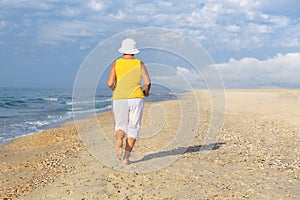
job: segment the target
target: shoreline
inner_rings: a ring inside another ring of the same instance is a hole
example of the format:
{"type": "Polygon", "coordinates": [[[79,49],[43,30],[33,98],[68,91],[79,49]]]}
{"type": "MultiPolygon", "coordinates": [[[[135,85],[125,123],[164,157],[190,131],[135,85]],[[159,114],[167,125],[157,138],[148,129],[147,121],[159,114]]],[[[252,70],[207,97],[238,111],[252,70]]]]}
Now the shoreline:
{"type": "MultiPolygon", "coordinates": [[[[96,199],[101,196],[104,200],[110,197],[123,198],[127,195],[131,199],[151,198],[155,199],[200,198],[208,199],[249,198],[273,198],[292,199],[300,196],[296,186],[299,181],[299,151],[297,147],[299,139],[300,123],[300,116],[295,116],[296,110],[300,110],[300,90],[273,89],[261,90],[235,89],[237,90],[226,90],[226,103],[225,124],[214,149],[204,158],[199,158],[199,149],[203,141],[205,131],[209,126],[209,118],[210,108],[207,102],[207,91],[201,90],[193,91],[201,98],[199,115],[200,123],[197,135],[185,153],[176,161],[172,164],[153,172],[128,174],[105,165],[95,159],[80,141],[73,121],[66,122],[58,128],[46,130],[16,139],[10,143],[0,147],[2,164],[0,170],[1,174],[0,193],[0,198],[37,199],[50,199],[54,198],[69,199],[79,198],[96,199]],[[183,193],[171,193],[168,187],[169,183],[183,193]],[[160,186],[155,197],[153,192],[144,188],[155,188],[155,184],[160,186]],[[133,185],[131,189],[125,187],[129,184],[133,185]],[[170,174],[177,174],[176,178],[170,174]],[[283,109],[287,113],[282,113],[283,109]]],[[[153,121],[154,125],[149,133],[144,129],[144,138],[139,139],[135,149],[136,153],[143,152],[147,155],[160,147],[178,125],[179,119],[175,118],[177,112],[178,104],[174,101],[167,101],[146,103],[142,126],[148,127],[153,121]],[[159,108],[163,106],[168,115],[165,119],[164,129],[160,130],[159,124],[164,118],[151,119],[151,111],[159,117],[163,114],[159,108]],[[156,129],[160,135],[160,140],[155,136],[145,137],[156,129]]],[[[112,118],[112,112],[97,113],[97,121],[102,125],[107,137],[111,140],[112,118]]],[[[92,125],[89,119],[83,119],[80,123],[85,129],[92,125]]],[[[155,160],[149,156],[149,160],[131,165],[136,167],[144,163],[148,164],[155,160]]],[[[169,158],[172,154],[163,154],[164,158],[169,158]]]]}
{"type": "MultiPolygon", "coordinates": [[[[30,135],[45,131],[58,128],[62,126],[67,123],[74,121],[74,113],[73,116],[70,118],[60,122],[56,122],[51,124],[48,124],[46,128],[38,131],[30,132],[22,134],[18,134],[18,136],[12,138],[8,138],[2,141],[0,141],[0,148],[5,145],[8,144],[16,139],[20,138],[25,137],[28,135],[30,135]]],[[[148,102],[152,103],[164,101],[174,100],[172,95],[168,97],[171,99],[165,99],[166,97],[157,97],[158,99],[153,98],[149,101],[148,102]],[[162,99],[160,98],[164,98],[162,99]]],[[[97,115],[101,114],[102,113],[110,112],[112,108],[103,108],[103,110],[94,113],[97,115]]],[[[76,120],[86,119],[90,117],[88,116],[84,116],[81,118],[76,120]]],[[[95,110],[97,110],[96,107],[95,110]]]]}
{"type": "MultiPolygon", "coordinates": [[[[251,91],[260,92],[270,92],[289,91],[295,91],[295,93],[289,94],[286,96],[289,98],[300,98],[300,89],[289,89],[291,88],[283,89],[278,88],[264,89],[245,89],[239,88],[241,89],[226,89],[223,91],[231,92],[247,92],[251,91]]],[[[65,124],[67,124],[74,121],[73,116],[72,118],[62,122],[58,123],[55,126],[51,124],[49,125],[53,127],[38,131],[39,132],[24,133],[26,134],[13,138],[6,139],[2,142],[1,140],[0,147],[0,148],[12,142],[17,139],[21,138],[34,134],[49,130],[59,128],[65,124]]],[[[146,103],[153,103],[165,101],[171,101],[175,99],[169,99],[171,100],[166,100],[150,101],[146,103]]],[[[105,110],[98,113],[95,114],[97,115],[101,115],[102,113],[106,113],[111,111],[111,109],[107,109],[109,110],[105,110]]],[[[88,117],[83,118],[83,120],[86,119],[90,118],[88,117]]],[[[206,90],[204,89],[196,89],[199,90],[206,90]]],[[[184,95],[185,93],[181,94],[179,95],[184,95]]]]}
{"type": "MultiPolygon", "coordinates": [[[[4,140],[0,142],[0,148],[14,141],[14,140],[35,134],[46,131],[59,128],[69,123],[74,121],[73,116],[72,117],[72,118],[61,122],[57,122],[53,124],[49,124],[49,128],[43,129],[39,131],[27,133],[17,136],[13,138],[9,138],[4,140]]],[[[98,114],[109,112],[109,110],[105,110],[95,114],[98,115],[100,115],[98,114]]],[[[87,119],[90,117],[85,117],[87,118],[83,118],[83,119],[87,119]]]]}

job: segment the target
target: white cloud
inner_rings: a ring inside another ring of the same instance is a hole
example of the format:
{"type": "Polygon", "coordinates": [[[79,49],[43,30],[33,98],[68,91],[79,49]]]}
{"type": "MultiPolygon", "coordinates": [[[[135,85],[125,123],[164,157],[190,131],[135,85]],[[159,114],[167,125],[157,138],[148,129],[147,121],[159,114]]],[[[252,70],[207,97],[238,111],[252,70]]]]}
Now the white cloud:
{"type": "MultiPolygon", "coordinates": [[[[42,10],[37,16],[33,15],[32,20],[36,21],[37,32],[42,34],[37,37],[38,39],[43,38],[44,41],[58,43],[66,41],[66,36],[70,36],[74,39],[82,37],[84,32],[88,33],[88,37],[99,38],[99,29],[104,36],[106,31],[107,33],[117,33],[132,28],[154,26],[170,28],[188,35],[194,38],[200,42],[210,51],[217,49],[232,49],[237,51],[243,48],[251,49],[259,47],[299,47],[300,30],[297,21],[289,16],[279,15],[275,13],[264,12],[266,6],[270,6],[271,2],[267,3],[257,0],[226,0],[222,1],[214,0],[205,1],[203,4],[196,0],[178,1],[172,1],[172,2],[160,0],[152,2],[144,1],[123,2],[116,4],[112,1],[94,0],[90,0],[85,2],[77,1],[70,3],[66,1],[51,0],[44,0],[40,1],[34,0],[31,4],[24,0],[8,1],[10,0],[4,0],[0,2],[0,6],[7,5],[4,7],[34,8],[42,10]],[[90,25],[83,25],[82,30],[78,31],[79,28],[69,28],[77,26],[79,21],[90,25]],[[59,17],[65,17],[69,17],[69,21],[65,21],[65,25],[61,27],[62,21],[59,17]],[[52,30],[48,35],[45,30],[51,29],[58,27],[59,31],[52,30]],[[53,12],[60,16],[56,19],[52,14],[53,12]],[[49,23],[42,24],[44,20],[49,23]],[[50,20],[53,16],[55,20],[50,20]],[[70,33],[70,29],[75,32],[70,33]]],[[[272,7],[276,8],[277,1],[272,2],[272,7]]],[[[283,6],[283,2],[280,0],[278,4],[283,6]]]]}
{"type": "Polygon", "coordinates": [[[179,66],[176,67],[177,74],[178,76],[182,76],[189,81],[192,86],[199,85],[199,81],[202,81],[202,79],[199,73],[193,69],[190,69],[179,66]]]}
{"type": "MultiPolygon", "coordinates": [[[[284,55],[280,54],[273,58],[261,61],[255,58],[245,58],[241,60],[230,59],[229,63],[217,64],[216,66],[221,73],[225,85],[229,88],[233,88],[272,87],[285,87],[299,85],[300,83],[298,78],[300,74],[298,64],[300,60],[300,53],[292,53],[284,55]]],[[[205,87],[201,76],[194,70],[179,66],[174,69],[175,73],[168,73],[168,75],[159,75],[153,76],[154,80],[165,85],[172,85],[173,89],[178,90],[188,90],[194,88],[205,87]]]]}
{"type": "Polygon", "coordinates": [[[0,3],[1,7],[12,8],[28,8],[41,9],[46,10],[51,8],[50,4],[47,4],[49,3],[38,0],[33,0],[29,1],[25,0],[2,0],[0,3]]]}
{"type": "Polygon", "coordinates": [[[192,89],[199,88],[205,88],[205,85],[201,76],[196,70],[180,66],[178,66],[174,68],[162,69],[161,67],[159,71],[154,71],[150,69],[151,78],[156,84],[158,83],[163,85],[166,87],[171,88],[174,92],[191,91],[192,89]]]}
{"type": "Polygon", "coordinates": [[[66,7],[61,11],[61,15],[67,16],[70,17],[74,17],[78,15],[79,14],[79,10],[77,9],[71,8],[67,6],[68,7],[66,7]]]}
{"type": "Polygon", "coordinates": [[[90,23],[82,21],[75,21],[71,23],[67,21],[62,21],[58,24],[52,25],[45,25],[40,28],[39,38],[39,42],[44,43],[50,43],[57,44],[61,42],[62,41],[68,41],[73,42],[79,37],[89,37],[93,36],[97,30],[94,27],[92,23],[90,23]]]}
{"type": "Polygon", "coordinates": [[[7,24],[8,23],[4,20],[1,20],[0,23],[0,29],[4,28],[7,24]]]}
{"type": "Polygon", "coordinates": [[[118,10],[116,14],[110,14],[109,16],[117,20],[122,20],[126,18],[127,16],[127,15],[124,11],[120,10],[119,11],[118,10]]]}
{"type": "Polygon", "coordinates": [[[201,1],[197,0],[189,0],[183,1],[175,0],[171,2],[165,0],[149,1],[143,0],[123,1],[116,4],[114,1],[94,0],[83,1],[79,0],[68,1],[64,0],[2,0],[0,3],[2,21],[0,27],[9,27],[8,24],[12,27],[9,31],[1,33],[13,36],[13,34],[18,35],[21,31],[28,35],[32,34],[32,38],[25,38],[33,40],[36,39],[38,42],[59,44],[67,41],[82,43],[82,37],[87,38],[91,41],[98,41],[105,40],[113,34],[134,28],[139,28],[152,26],[157,27],[171,28],[193,38],[200,43],[212,54],[216,51],[221,52],[226,52],[231,51],[237,53],[241,51],[254,52],[258,48],[266,49],[266,53],[271,49],[291,48],[295,49],[300,47],[300,33],[299,14],[288,15],[284,12],[278,13],[278,10],[291,10],[289,4],[297,8],[296,0],[280,0],[276,1],[266,0],[226,0],[222,1],[216,0],[201,1]]]}
{"type": "Polygon", "coordinates": [[[275,15],[282,16],[300,16],[300,11],[299,0],[275,0],[277,1],[271,0],[261,0],[261,8],[266,12],[271,13],[275,15]]]}
{"type": "Polygon", "coordinates": [[[88,5],[91,9],[96,11],[100,11],[104,9],[104,5],[103,1],[91,0],[88,4],[88,5]]]}
{"type": "Polygon", "coordinates": [[[272,58],[264,60],[259,60],[255,58],[244,58],[240,60],[236,60],[231,58],[228,63],[216,64],[217,69],[219,70],[223,79],[225,86],[229,88],[242,88],[265,87],[300,87],[300,53],[288,53],[286,54],[279,54],[272,58]]]}
{"type": "Polygon", "coordinates": [[[172,2],[166,1],[158,1],[158,5],[166,8],[169,8],[173,6],[172,2]]]}
{"type": "Polygon", "coordinates": [[[83,51],[91,48],[91,46],[89,45],[90,44],[84,43],[80,45],[79,49],[83,51]]]}
{"type": "MultiPolygon", "coordinates": [[[[265,9],[262,1],[244,0],[245,1],[232,0],[220,1],[212,0],[198,8],[191,9],[191,12],[187,12],[177,13],[177,20],[175,24],[179,24],[180,30],[198,39],[207,47],[211,48],[212,52],[214,48],[223,49],[232,49],[239,50],[242,48],[246,48],[250,49],[259,47],[263,47],[267,48],[274,47],[274,41],[276,38],[276,45],[279,47],[285,47],[288,40],[295,42],[288,42],[289,46],[299,47],[299,45],[296,41],[300,38],[300,31],[293,31],[297,25],[297,19],[290,18],[290,16],[277,15],[264,12],[265,9]]],[[[273,0],[272,4],[277,4],[273,0]]]]}
{"type": "Polygon", "coordinates": [[[149,15],[153,14],[157,8],[156,8],[155,4],[148,3],[146,4],[140,4],[136,5],[135,9],[134,7],[135,10],[140,12],[141,13],[147,13],[149,15]]]}
{"type": "Polygon", "coordinates": [[[256,0],[225,0],[224,2],[229,4],[230,6],[230,4],[236,7],[248,8],[257,7],[260,5],[260,2],[256,0]]]}
{"type": "Polygon", "coordinates": [[[230,32],[240,32],[241,31],[241,27],[236,25],[230,25],[225,28],[230,32]]]}

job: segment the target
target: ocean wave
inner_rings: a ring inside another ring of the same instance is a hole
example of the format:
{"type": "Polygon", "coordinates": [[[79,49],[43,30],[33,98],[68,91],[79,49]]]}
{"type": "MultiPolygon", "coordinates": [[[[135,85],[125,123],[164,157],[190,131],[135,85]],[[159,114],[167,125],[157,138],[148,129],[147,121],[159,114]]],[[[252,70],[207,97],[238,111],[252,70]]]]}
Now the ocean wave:
{"type": "Polygon", "coordinates": [[[46,97],[45,98],[41,98],[41,100],[48,101],[58,101],[58,98],[46,97]]]}
{"type": "Polygon", "coordinates": [[[101,103],[108,102],[112,101],[112,98],[108,98],[103,100],[87,101],[78,101],[64,102],[68,105],[72,105],[83,104],[90,104],[101,103]]]}
{"type": "Polygon", "coordinates": [[[7,108],[12,108],[17,106],[22,105],[26,102],[22,100],[11,100],[9,101],[5,101],[0,103],[0,107],[7,108]]]}
{"type": "Polygon", "coordinates": [[[101,97],[99,98],[107,97],[111,97],[113,95],[111,94],[106,94],[108,95],[100,94],[96,94],[95,97],[101,97]]]}
{"type": "MultiPolygon", "coordinates": [[[[89,115],[91,112],[84,109],[90,109],[97,108],[92,112],[99,112],[107,110],[112,106],[105,107],[111,102],[111,95],[104,96],[102,92],[100,95],[94,95],[90,98],[84,99],[78,99],[72,98],[72,91],[68,90],[53,90],[51,89],[47,90],[43,89],[39,90],[33,89],[2,89],[0,98],[0,143],[5,140],[18,137],[24,135],[26,135],[48,129],[57,127],[61,124],[72,119],[74,114],[73,113],[72,107],[75,107],[76,112],[84,112],[89,115]],[[96,100],[92,102],[91,100],[96,100]]],[[[85,114],[77,114],[81,116],[85,114]]]]}
{"type": "Polygon", "coordinates": [[[169,92],[165,93],[150,93],[151,96],[176,96],[177,94],[172,92],[169,92]]]}
{"type": "Polygon", "coordinates": [[[103,111],[111,109],[112,107],[113,106],[110,105],[106,106],[102,108],[91,109],[83,110],[74,110],[74,109],[71,111],[70,111],[66,113],[73,114],[86,114],[90,113],[90,114],[94,113],[98,113],[103,111]]]}
{"type": "Polygon", "coordinates": [[[27,121],[24,123],[27,127],[33,129],[31,128],[36,128],[36,130],[39,130],[39,128],[49,125],[57,123],[63,122],[71,118],[72,116],[67,112],[63,115],[49,115],[48,114],[47,119],[41,120],[33,120],[27,121]]]}
{"type": "Polygon", "coordinates": [[[38,126],[39,127],[47,125],[51,123],[50,121],[28,121],[24,123],[27,125],[38,126]]]}
{"type": "Polygon", "coordinates": [[[0,116],[0,119],[4,119],[13,118],[13,116],[0,116]]]}

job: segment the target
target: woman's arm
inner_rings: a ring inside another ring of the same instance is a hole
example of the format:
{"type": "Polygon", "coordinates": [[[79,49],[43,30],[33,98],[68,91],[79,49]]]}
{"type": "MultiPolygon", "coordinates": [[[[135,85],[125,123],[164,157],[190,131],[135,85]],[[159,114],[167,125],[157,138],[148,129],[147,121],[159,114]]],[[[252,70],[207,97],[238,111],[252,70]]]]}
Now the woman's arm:
{"type": "Polygon", "coordinates": [[[148,73],[146,67],[142,61],[141,62],[141,72],[144,83],[145,91],[144,89],[144,94],[147,98],[149,95],[149,94],[151,86],[151,81],[148,73]]]}
{"type": "Polygon", "coordinates": [[[113,91],[114,91],[115,87],[116,72],[115,71],[115,62],[113,62],[111,68],[109,77],[107,83],[109,88],[113,91]]]}

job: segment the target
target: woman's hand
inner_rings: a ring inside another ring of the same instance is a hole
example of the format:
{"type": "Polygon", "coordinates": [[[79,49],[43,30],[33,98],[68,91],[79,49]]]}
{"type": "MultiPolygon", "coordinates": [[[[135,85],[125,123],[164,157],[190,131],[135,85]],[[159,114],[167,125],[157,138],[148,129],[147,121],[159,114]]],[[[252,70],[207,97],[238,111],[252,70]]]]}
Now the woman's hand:
{"type": "Polygon", "coordinates": [[[149,96],[149,91],[147,92],[144,90],[143,89],[144,96],[147,97],[149,96]]]}

